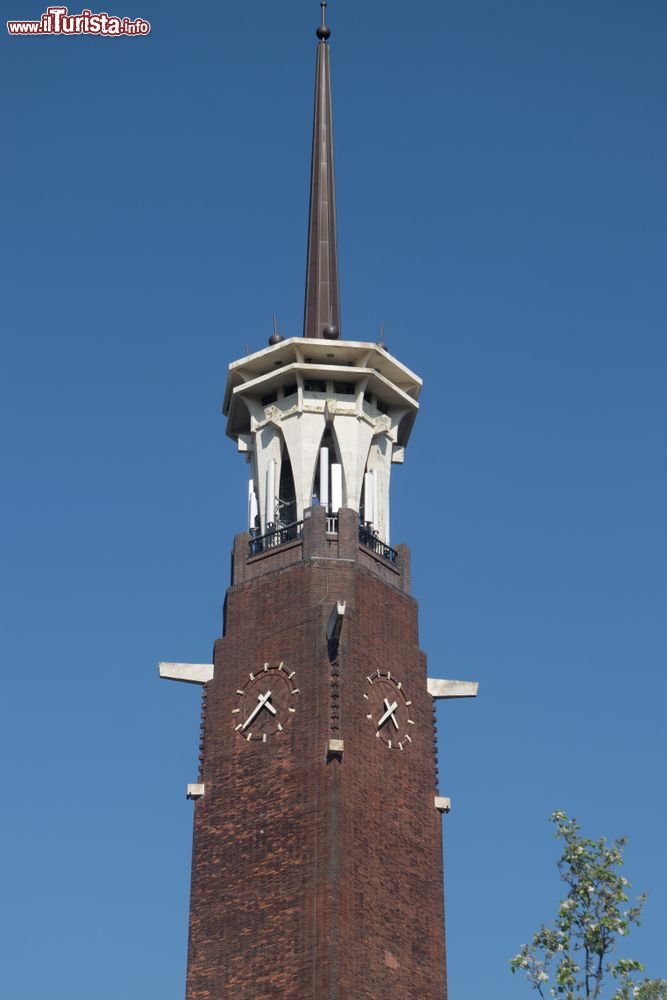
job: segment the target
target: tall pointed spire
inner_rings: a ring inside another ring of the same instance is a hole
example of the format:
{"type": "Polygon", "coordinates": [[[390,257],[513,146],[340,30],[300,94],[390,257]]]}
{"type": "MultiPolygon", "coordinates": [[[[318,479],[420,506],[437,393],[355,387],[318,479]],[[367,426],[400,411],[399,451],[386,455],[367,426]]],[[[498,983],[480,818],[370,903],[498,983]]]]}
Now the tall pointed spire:
{"type": "Polygon", "coordinates": [[[340,302],[337,243],[333,142],[333,122],[330,57],[327,41],[332,32],[326,22],[326,0],[322,0],[322,23],[317,29],[318,43],[311,177],[304,329],[304,337],[336,339],[340,334],[340,302]]]}

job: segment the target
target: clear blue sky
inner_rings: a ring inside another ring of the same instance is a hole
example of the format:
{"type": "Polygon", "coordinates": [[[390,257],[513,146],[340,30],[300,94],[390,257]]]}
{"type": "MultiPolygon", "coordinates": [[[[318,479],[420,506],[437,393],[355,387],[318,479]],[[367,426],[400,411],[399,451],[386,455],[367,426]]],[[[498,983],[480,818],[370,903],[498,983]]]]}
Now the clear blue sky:
{"type": "MultiPolygon", "coordinates": [[[[478,701],[447,704],[439,714],[441,791],[454,800],[445,822],[451,1000],[531,996],[505,963],[557,902],[556,847],[546,817],[557,807],[577,816],[589,834],[629,835],[627,877],[651,891],[644,925],[627,946],[656,975],[667,975],[664,952],[667,900],[665,857],[666,340],[667,8],[663,0],[527,0],[421,3],[333,0],[331,9],[344,336],[373,340],[382,321],[390,349],[425,378],[423,408],[394,487],[394,540],[411,543],[422,638],[433,675],[481,680],[478,701]]],[[[157,659],[207,661],[220,627],[232,535],[244,527],[244,466],[225,437],[219,410],[228,362],[265,344],[276,311],[284,334],[301,333],[317,2],[188,4],[123,0],[102,9],[152,21],[148,39],[2,38],[3,151],[2,554],[2,766],[0,994],[8,1000],[183,1000],[192,813],[183,788],[196,774],[199,692],[157,680],[157,659]]],[[[39,3],[7,0],[2,17],[39,17],[39,3]]]]}

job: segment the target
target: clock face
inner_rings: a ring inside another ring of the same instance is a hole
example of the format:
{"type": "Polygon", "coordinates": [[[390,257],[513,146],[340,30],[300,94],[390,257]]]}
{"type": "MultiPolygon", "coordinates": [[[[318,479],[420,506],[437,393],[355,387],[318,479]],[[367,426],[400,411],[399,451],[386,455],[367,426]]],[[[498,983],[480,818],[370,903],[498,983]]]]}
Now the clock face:
{"type": "Polygon", "coordinates": [[[401,682],[389,671],[384,672],[379,670],[367,678],[368,686],[364,696],[366,704],[366,716],[374,728],[376,737],[390,749],[406,750],[412,742],[412,732],[415,722],[410,718],[412,702],[406,698],[401,682]]]}
{"type": "Polygon", "coordinates": [[[234,725],[235,729],[243,739],[250,741],[255,740],[267,742],[269,738],[284,731],[295,712],[299,691],[295,683],[295,672],[290,671],[282,662],[276,666],[266,663],[256,671],[250,672],[244,685],[236,690],[238,701],[233,711],[234,725]]]}

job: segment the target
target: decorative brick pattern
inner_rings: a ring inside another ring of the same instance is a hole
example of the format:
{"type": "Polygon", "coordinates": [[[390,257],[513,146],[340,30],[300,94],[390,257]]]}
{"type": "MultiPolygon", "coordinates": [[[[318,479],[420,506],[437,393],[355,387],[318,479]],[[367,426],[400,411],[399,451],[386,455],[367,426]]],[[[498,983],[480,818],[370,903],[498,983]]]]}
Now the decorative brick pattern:
{"type": "Polygon", "coordinates": [[[341,692],[341,676],[340,645],[337,643],[329,643],[330,673],[330,734],[331,738],[336,739],[340,738],[341,720],[341,708],[340,704],[341,692]]]}
{"type": "Polygon", "coordinates": [[[205,743],[206,721],[207,693],[207,688],[204,684],[202,691],[202,702],[200,728],[199,754],[198,783],[203,783],[203,772],[205,756],[205,743]]]}

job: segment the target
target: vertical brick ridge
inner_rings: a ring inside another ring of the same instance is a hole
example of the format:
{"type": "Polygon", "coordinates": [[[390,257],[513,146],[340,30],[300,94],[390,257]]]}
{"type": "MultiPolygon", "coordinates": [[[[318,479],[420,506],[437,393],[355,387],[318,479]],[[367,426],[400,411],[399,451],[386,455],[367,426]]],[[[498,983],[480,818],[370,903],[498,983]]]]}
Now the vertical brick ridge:
{"type": "Polygon", "coordinates": [[[324,507],[314,506],[304,511],[303,532],[303,558],[324,557],[326,553],[326,512],[324,507]]]}
{"type": "Polygon", "coordinates": [[[338,513],[338,534],[339,556],[342,560],[343,558],[356,560],[358,558],[359,540],[359,516],[357,512],[349,508],[341,508],[338,513]]]}

